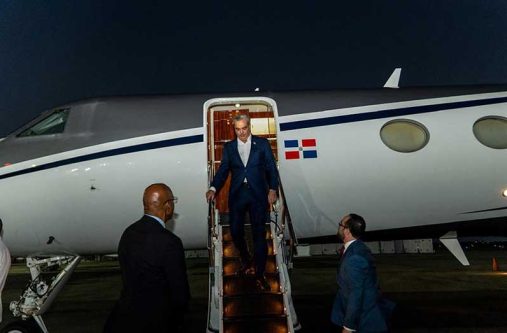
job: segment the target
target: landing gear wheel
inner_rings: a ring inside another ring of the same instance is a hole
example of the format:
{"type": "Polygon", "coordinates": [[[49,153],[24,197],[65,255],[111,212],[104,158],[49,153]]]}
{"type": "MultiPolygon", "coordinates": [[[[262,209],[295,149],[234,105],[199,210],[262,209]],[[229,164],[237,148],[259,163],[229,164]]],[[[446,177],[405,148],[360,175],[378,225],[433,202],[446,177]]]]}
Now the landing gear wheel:
{"type": "Polygon", "coordinates": [[[42,333],[42,331],[38,325],[33,318],[31,318],[27,320],[18,320],[10,323],[5,326],[0,332],[1,333],[42,333]]]}

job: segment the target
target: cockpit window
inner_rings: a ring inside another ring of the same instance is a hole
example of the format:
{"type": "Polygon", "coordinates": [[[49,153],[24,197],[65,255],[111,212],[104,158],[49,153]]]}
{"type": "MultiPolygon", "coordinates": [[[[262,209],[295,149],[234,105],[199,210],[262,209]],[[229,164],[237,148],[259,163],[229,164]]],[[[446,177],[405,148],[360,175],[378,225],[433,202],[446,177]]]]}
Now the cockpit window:
{"type": "Polygon", "coordinates": [[[58,109],[45,118],[29,128],[20,133],[17,137],[23,137],[45,135],[63,133],[70,109],[58,109]]]}

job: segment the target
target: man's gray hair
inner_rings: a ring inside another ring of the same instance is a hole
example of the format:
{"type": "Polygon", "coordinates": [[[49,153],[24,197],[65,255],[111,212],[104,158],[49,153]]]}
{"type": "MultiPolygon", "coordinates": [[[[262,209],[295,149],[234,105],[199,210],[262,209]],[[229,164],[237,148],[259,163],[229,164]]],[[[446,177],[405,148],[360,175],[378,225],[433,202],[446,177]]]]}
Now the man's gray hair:
{"type": "Polygon", "coordinates": [[[237,121],[246,120],[248,125],[250,125],[250,117],[246,114],[239,114],[233,117],[233,123],[234,125],[237,121]]]}

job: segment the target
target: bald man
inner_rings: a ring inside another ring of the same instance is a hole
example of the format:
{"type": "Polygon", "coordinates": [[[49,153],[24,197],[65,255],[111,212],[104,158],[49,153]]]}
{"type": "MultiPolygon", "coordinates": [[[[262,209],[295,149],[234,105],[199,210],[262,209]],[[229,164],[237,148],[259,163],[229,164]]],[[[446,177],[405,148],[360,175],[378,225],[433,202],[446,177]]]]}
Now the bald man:
{"type": "Polygon", "coordinates": [[[186,271],[184,252],[181,240],[170,231],[165,228],[165,223],[172,218],[177,199],[166,184],[153,184],[146,188],[143,196],[144,216],[138,221],[129,226],[124,232],[119,243],[118,252],[122,276],[123,286],[120,298],[109,318],[103,332],[177,332],[182,330],[184,314],[187,308],[190,295],[186,271]]]}

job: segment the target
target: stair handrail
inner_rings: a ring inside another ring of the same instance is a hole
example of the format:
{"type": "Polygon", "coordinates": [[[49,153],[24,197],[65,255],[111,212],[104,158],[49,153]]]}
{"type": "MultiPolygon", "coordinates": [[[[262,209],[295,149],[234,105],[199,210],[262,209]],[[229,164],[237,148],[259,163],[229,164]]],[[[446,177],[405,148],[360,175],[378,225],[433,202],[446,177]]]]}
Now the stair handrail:
{"type": "Polygon", "coordinates": [[[298,241],[294,229],[293,224],[287,202],[283,185],[279,175],[278,176],[279,187],[278,190],[279,194],[278,207],[274,210],[275,218],[275,222],[271,227],[272,232],[276,235],[273,239],[274,245],[277,250],[276,261],[279,268],[280,290],[283,292],[284,304],[287,316],[287,324],[289,328],[288,332],[293,332],[301,327],[293,305],[290,277],[290,270],[293,266],[293,261],[294,255],[297,255],[297,249],[298,241]],[[281,211],[280,224],[278,224],[278,211],[281,211]]]}
{"type": "Polygon", "coordinates": [[[210,265],[212,265],[214,261],[213,250],[213,238],[217,238],[215,223],[216,225],[215,218],[215,213],[214,215],[215,205],[214,200],[210,200],[208,204],[208,218],[207,216],[208,224],[208,234],[207,247],[210,260],[210,265]]]}
{"type": "MultiPolygon", "coordinates": [[[[207,245],[209,257],[209,264],[211,268],[214,264],[215,258],[214,259],[213,239],[216,239],[218,236],[216,230],[217,230],[216,226],[215,213],[215,200],[213,199],[208,201],[208,215],[207,219],[208,225],[208,236],[207,245]]],[[[208,177],[208,189],[209,189],[213,180],[214,173],[214,169],[212,164],[208,161],[207,171],[208,177]]]]}
{"type": "MultiPolygon", "coordinates": [[[[287,203],[283,185],[280,177],[278,174],[279,189],[280,201],[282,204],[281,229],[280,227],[279,233],[284,233],[285,227],[288,227],[289,237],[288,241],[290,242],[291,252],[292,253],[297,255],[297,248],[298,242],[297,237],[295,233],[293,224],[289,209],[287,203]]],[[[292,254],[290,260],[292,262],[292,254]]]]}
{"type": "MultiPolygon", "coordinates": [[[[209,282],[208,309],[207,332],[210,333],[217,333],[221,330],[219,326],[214,326],[213,323],[217,324],[222,322],[222,314],[220,310],[222,302],[221,281],[221,266],[222,264],[220,256],[217,252],[217,248],[221,242],[221,233],[217,225],[219,218],[216,212],[215,206],[216,204],[215,200],[209,200],[208,205],[208,215],[207,219],[208,225],[208,233],[207,244],[209,260],[209,282]]],[[[211,172],[210,167],[207,172],[211,172]]]]}

